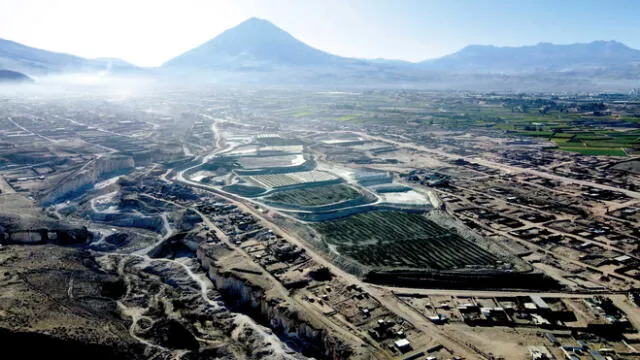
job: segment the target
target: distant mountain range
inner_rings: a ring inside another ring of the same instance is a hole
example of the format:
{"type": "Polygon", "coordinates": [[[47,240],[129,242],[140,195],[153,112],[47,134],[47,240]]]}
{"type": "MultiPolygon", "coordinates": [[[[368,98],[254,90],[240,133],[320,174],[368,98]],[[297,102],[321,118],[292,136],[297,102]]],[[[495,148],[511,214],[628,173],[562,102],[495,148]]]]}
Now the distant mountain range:
{"type": "Polygon", "coordinates": [[[69,72],[90,72],[114,70],[115,71],[128,71],[136,68],[132,65],[121,60],[109,59],[88,59],[73,55],[48,51],[31,47],[7,40],[0,39],[0,69],[5,69],[23,72],[29,74],[38,75],[53,74],[69,72]]]}
{"type": "Polygon", "coordinates": [[[585,44],[557,45],[543,42],[533,46],[511,47],[502,47],[475,45],[468,46],[453,54],[436,59],[415,63],[397,60],[375,59],[353,59],[338,56],[310,47],[268,21],[255,18],[251,18],[219,35],[211,40],[165,63],[163,67],[203,68],[228,70],[253,69],[261,70],[282,67],[333,67],[356,66],[382,67],[399,69],[408,68],[453,73],[520,73],[553,72],[622,69],[638,69],[640,64],[640,52],[616,41],[596,41],[585,44]]]}
{"type": "Polygon", "coordinates": [[[199,46],[168,61],[159,68],[143,70],[118,59],[89,59],[37,49],[0,38],[0,69],[9,69],[36,75],[56,73],[106,71],[116,73],[143,73],[147,75],[178,76],[190,75],[200,80],[215,79],[230,79],[234,81],[299,83],[304,84],[322,83],[369,84],[377,83],[410,86],[417,84],[457,84],[463,87],[468,83],[494,84],[499,87],[518,85],[524,82],[541,83],[552,86],[571,80],[571,84],[582,85],[596,79],[623,80],[628,81],[640,75],[640,52],[616,41],[596,41],[584,44],[556,45],[548,43],[518,47],[503,47],[471,45],[451,55],[415,63],[398,60],[374,59],[355,59],[334,55],[307,45],[270,22],[262,19],[251,18],[199,46]]]}
{"type": "Polygon", "coordinates": [[[631,48],[617,41],[595,41],[590,43],[582,43],[567,45],[558,45],[547,43],[541,43],[533,46],[511,47],[503,47],[471,45],[453,54],[436,59],[423,61],[419,64],[429,69],[465,73],[489,72],[518,73],[583,71],[592,70],[631,69],[640,69],[640,51],[631,48]]]}
{"type": "Polygon", "coordinates": [[[5,70],[0,70],[0,84],[5,83],[18,83],[33,82],[33,80],[27,76],[21,73],[15,71],[5,70]]]}

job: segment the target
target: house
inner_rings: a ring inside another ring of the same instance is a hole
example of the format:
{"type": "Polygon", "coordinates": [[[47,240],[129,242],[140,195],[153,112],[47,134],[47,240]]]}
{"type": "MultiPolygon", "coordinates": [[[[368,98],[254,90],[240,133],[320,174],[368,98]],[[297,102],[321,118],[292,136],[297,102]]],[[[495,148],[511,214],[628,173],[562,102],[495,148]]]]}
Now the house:
{"type": "Polygon", "coordinates": [[[402,352],[404,352],[403,353],[408,351],[411,350],[411,345],[410,341],[405,338],[394,341],[394,345],[402,352]]]}

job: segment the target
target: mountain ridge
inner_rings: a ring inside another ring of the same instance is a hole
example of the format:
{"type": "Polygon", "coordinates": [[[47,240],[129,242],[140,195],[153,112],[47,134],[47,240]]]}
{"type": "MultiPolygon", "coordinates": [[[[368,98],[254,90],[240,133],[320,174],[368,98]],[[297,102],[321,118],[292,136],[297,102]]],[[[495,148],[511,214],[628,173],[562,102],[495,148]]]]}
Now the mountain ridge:
{"type": "Polygon", "coordinates": [[[609,72],[614,76],[625,76],[632,72],[640,72],[640,51],[614,40],[597,40],[588,43],[558,44],[543,42],[533,45],[515,46],[469,45],[458,51],[438,58],[415,62],[380,58],[372,59],[359,59],[338,56],[309,46],[267,20],[251,18],[223,32],[204,43],[166,62],[161,69],[181,69],[233,71],[273,71],[284,68],[319,68],[336,72],[347,70],[352,74],[356,72],[407,75],[417,72],[422,76],[426,72],[472,74],[586,73],[597,72],[602,76],[609,72]]]}
{"type": "Polygon", "coordinates": [[[40,75],[79,72],[106,74],[132,74],[158,77],[162,79],[201,82],[222,82],[260,84],[382,84],[411,87],[450,84],[454,86],[468,83],[483,86],[487,83],[503,84],[507,87],[521,84],[523,77],[536,84],[565,84],[604,83],[623,80],[628,82],[640,75],[640,51],[614,40],[610,41],[597,40],[589,43],[557,44],[543,42],[533,45],[515,46],[469,45],[454,53],[438,58],[415,62],[380,58],[374,59],[362,59],[339,56],[308,45],[274,24],[264,19],[250,18],[235,26],[226,30],[202,44],[167,61],[159,67],[147,68],[136,67],[122,60],[110,58],[86,59],[75,55],[45,51],[0,38],[0,68],[14,70],[30,75],[40,75]]]}
{"type": "Polygon", "coordinates": [[[618,41],[612,40],[608,41],[597,40],[588,43],[556,44],[542,42],[534,45],[516,46],[469,45],[454,53],[439,58],[422,61],[420,65],[436,70],[471,72],[475,71],[490,72],[515,72],[584,70],[599,68],[609,68],[632,67],[640,62],[640,51],[632,48],[618,41]]]}
{"type": "Polygon", "coordinates": [[[89,59],[70,54],[45,50],[29,46],[10,40],[0,38],[0,68],[4,69],[8,69],[28,74],[42,75],[46,74],[85,71],[126,70],[132,69],[133,65],[123,65],[127,63],[122,60],[117,59],[89,59]],[[115,63],[118,63],[114,65],[108,65],[115,63]]]}

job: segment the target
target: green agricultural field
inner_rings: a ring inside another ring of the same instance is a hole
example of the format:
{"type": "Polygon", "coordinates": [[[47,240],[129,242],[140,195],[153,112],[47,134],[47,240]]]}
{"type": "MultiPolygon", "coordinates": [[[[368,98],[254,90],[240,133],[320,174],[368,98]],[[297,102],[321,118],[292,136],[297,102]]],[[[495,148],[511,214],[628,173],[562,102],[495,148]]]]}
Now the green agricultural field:
{"type": "Polygon", "coordinates": [[[560,147],[561,150],[579,153],[583,155],[598,156],[627,156],[626,152],[622,149],[608,148],[598,148],[576,147],[560,147]]]}
{"type": "Polygon", "coordinates": [[[313,112],[309,111],[301,111],[299,112],[293,113],[292,116],[297,118],[302,117],[310,116],[313,115],[313,112]]]}
{"type": "Polygon", "coordinates": [[[619,149],[626,144],[609,140],[587,140],[589,141],[584,141],[588,148],[615,148],[619,149]]]}
{"type": "Polygon", "coordinates": [[[623,132],[587,131],[581,132],[577,131],[573,133],[556,133],[550,140],[557,144],[560,150],[574,152],[586,155],[591,155],[596,156],[600,155],[611,156],[627,156],[627,151],[631,151],[640,145],[640,138],[632,132],[623,132]]]}
{"type": "Polygon", "coordinates": [[[554,139],[559,138],[563,138],[567,139],[572,138],[576,135],[575,134],[569,133],[555,133],[553,136],[554,139]]]}
{"type": "Polygon", "coordinates": [[[351,258],[364,265],[379,268],[401,268],[447,270],[477,265],[488,266],[495,265],[499,258],[494,254],[431,221],[421,214],[396,211],[372,211],[336,220],[317,223],[313,226],[321,233],[325,242],[336,247],[337,252],[344,256],[351,258]]]}
{"type": "Polygon", "coordinates": [[[574,138],[578,141],[605,141],[612,138],[604,135],[593,134],[591,133],[587,133],[585,134],[577,134],[574,138]]]}
{"type": "Polygon", "coordinates": [[[358,191],[347,185],[339,184],[325,186],[297,189],[278,192],[265,198],[267,201],[296,206],[306,207],[327,205],[350,200],[363,196],[358,191]]]}
{"type": "Polygon", "coordinates": [[[521,131],[523,132],[519,132],[515,133],[515,135],[520,136],[539,137],[546,137],[548,138],[553,136],[553,132],[551,131],[521,131]]]}
{"type": "MultiPolygon", "coordinates": [[[[493,117],[493,128],[505,131],[511,135],[537,138],[541,140],[550,140],[556,143],[560,150],[571,151],[588,155],[604,155],[625,156],[640,145],[640,129],[630,130],[619,125],[620,121],[637,122],[638,117],[602,116],[595,117],[587,111],[587,115],[578,113],[560,112],[554,110],[549,113],[542,113],[535,109],[530,108],[527,112],[511,111],[508,107],[501,109],[493,107],[483,117],[493,117]],[[621,127],[619,131],[611,130],[617,127],[621,127]]],[[[465,109],[474,118],[473,126],[483,126],[487,119],[482,119],[476,108],[465,109]]]]}
{"type": "MultiPolygon", "coordinates": [[[[572,144],[570,143],[569,142],[570,138],[557,138],[555,137],[550,140],[552,141],[560,147],[564,146],[564,144],[572,144]]],[[[583,145],[580,143],[576,143],[578,144],[581,146],[583,145]]]]}

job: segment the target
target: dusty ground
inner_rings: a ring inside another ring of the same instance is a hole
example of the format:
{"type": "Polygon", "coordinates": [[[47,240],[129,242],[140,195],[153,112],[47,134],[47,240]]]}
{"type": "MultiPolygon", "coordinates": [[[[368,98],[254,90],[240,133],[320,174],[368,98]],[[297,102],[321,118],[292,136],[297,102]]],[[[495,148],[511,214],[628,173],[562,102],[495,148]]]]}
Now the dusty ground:
{"type": "Polygon", "coordinates": [[[11,340],[3,343],[3,351],[19,350],[24,358],[32,358],[42,352],[53,353],[71,359],[90,357],[97,359],[108,359],[112,358],[135,359],[143,357],[145,349],[128,336],[126,321],[119,317],[113,297],[118,296],[118,279],[101,273],[92,268],[93,262],[75,249],[47,245],[43,246],[3,246],[0,251],[0,337],[11,340]],[[33,340],[49,346],[32,346],[33,340]]]}
{"type": "Polygon", "coordinates": [[[445,325],[446,332],[463,341],[471,342],[483,352],[487,354],[493,354],[495,357],[510,360],[522,360],[530,358],[527,346],[548,345],[542,336],[540,330],[532,329],[519,329],[504,327],[470,327],[465,324],[445,325]]]}
{"type": "Polygon", "coordinates": [[[8,184],[4,178],[5,177],[0,176],[0,194],[6,194],[15,193],[15,190],[11,187],[9,183],[8,184]]]}

